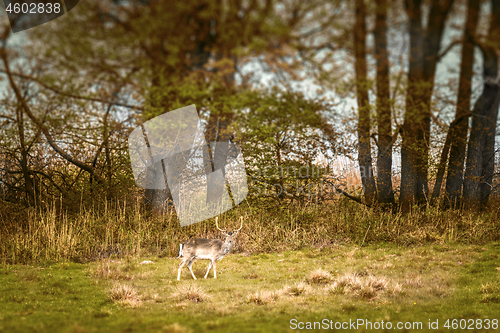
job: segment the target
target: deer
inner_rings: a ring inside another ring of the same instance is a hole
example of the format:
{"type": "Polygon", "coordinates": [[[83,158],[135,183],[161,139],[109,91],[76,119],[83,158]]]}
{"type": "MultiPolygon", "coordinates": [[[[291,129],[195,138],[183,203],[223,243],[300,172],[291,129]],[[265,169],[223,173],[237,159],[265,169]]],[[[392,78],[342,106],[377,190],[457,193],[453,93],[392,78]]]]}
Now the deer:
{"type": "Polygon", "coordinates": [[[218,217],[216,217],[216,226],[218,230],[220,230],[225,237],[224,241],[217,239],[204,239],[202,238],[192,239],[180,244],[179,251],[179,255],[177,259],[182,258],[182,261],[179,266],[177,280],[180,280],[181,269],[187,264],[187,266],[192,276],[195,280],[197,279],[192,270],[192,265],[196,259],[206,260],[210,260],[209,266],[204,278],[206,279],[212,267],[213,267],[214,279],[216,279],[216,261],[221,260],[233,248],[236,237],[243,226],[243,217],[241,217],[241,224],[238,230],[230,232],[223,230],[218,227],[218,217]]]}

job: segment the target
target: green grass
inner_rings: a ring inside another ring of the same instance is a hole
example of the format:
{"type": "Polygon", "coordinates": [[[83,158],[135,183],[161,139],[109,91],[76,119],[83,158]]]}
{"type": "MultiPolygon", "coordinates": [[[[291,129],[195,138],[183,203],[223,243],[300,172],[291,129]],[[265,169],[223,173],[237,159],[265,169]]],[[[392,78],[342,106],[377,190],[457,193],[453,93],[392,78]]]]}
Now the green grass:
{"type": "MultiPolygon", "coordinates": [[[[380,243],[361,248],[354,245],[333,245],[272,253],[258,254],[232,253],[218,263],[218,278],[214,280],[212,271],[207,279],[202,279],[209,262],[197,261],[193,267],[198,280],[194,281],[185,267],[180,281],[176,281],[178,261],[172,258],[148,257],[141,258],[127,257],[84,264],[66,262],[35,266],[6,265],[0,266],[0,331],[15,332],[108,332],[126,331],[201,332],[290,332],[290,320],[295,318],[299,322],[312,322],[327,319],[340,322],[365,318],[372,322],[422,322],[425,331],[429,322],[439,321],[439,332],[451,331],[443,327],[447,319],[500,319],[500,242],[491,242],[484,245],[445,244],[407,247],[380,243]],[[145,260],[152,260],[153,264],[140,264],[145,260]]],[[[366,331],[360,326],[357,331],[366,331]]]]}
{"type": "Polygon", "coordinates": [[[85,272],[85,266],[72,263],[61,263],[48,266],[23,266],[19,265],[3,266],[0,270],[0,293],[1,297],[0,314],[0,331],[24,332],[29,331],[76,331],[80,328],[93,326],[96,319],[122,310],[110,300],[103,288],[99,286],[99,282],[91,279],[85,272]]]}

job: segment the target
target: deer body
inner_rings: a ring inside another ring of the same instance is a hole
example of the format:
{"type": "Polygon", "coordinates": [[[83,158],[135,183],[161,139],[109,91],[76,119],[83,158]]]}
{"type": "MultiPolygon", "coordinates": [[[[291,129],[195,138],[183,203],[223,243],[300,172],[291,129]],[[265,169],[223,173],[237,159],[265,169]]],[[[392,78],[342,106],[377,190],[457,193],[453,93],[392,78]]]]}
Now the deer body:
{"type": "Polygon", "coordinates": [[[179,266],[177,280],[180,280],[180,276],[182,268],[186,264],[194,279],[196,278],[192,270],[192,265],[196,259],[205,260],[210,260],[209,267],[204,277],[206,279],[212,266],[214,270],[214,278],[216,278],[216,261],[220,260],[232,249],[236,237],[241,229],[242,225],[237,231],[231,232],[227,232],[218,228],[217,222],[218,218],[216,218],[216,225],[218,229],[222,231],[223,235],[226,237],[224,241],[217,239],[191,239],[180,245],[178,258],[182,258],[182,261],[179,266]]]}

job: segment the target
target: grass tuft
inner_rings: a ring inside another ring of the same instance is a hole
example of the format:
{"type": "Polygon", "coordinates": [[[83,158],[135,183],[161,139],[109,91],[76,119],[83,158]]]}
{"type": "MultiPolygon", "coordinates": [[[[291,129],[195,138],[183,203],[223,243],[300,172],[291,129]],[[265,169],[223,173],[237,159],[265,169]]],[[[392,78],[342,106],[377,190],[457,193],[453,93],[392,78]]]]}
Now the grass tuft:
{"type": "Polygon", "coordinates": [[[117,284],[110,290],[111,298],[112,300],[119,303],[123,305],[127,305],[133,307],[137,307],[141,305],[141,301],[138,297],[136,290],[131,286],[123,284],[117,284]]]}
{"type": "Polygon", "coordinates": [[[340,286],[348,288],[352,290],[356,290],[361,288],[361,283],[362,285],[361,279],[358,275],[350,273],[347,273],[342,276],[336,279],[335,282],[340,286]]]}
{"type": "Polygon", "coordinates": [[[176,287],[175,292],[171,295],[180,302],[185,300],[192,301],[198,303],[208,300],[210,296],[206,294],[202,287],[192,284],[181,285],[176,287]]]}
{"type": "Polygon", "coordinates": [[[482,296],[481,302],[484,303],[500,303],[500,286],[489,282],[481,286],[480,290],[483,295],[482,296]]]}
{"type": "Polygon", "coordinates": [[[355,295],[355,296],[366,299],[372,299],[376,296],[377,292],[377,290],[371,286],[367,284],[364,284],[355,295]]]}
{"type": "Polygon", "coordinates": [[[293,297],[304,295],[306,295],[311,292],[311,287],[307,284],[303,282],[298,282],[291,286],[287,285],[283,287],[280,291],[280,294],[284,295],[295,296],[293,297]]]}
{"type": "Polygon", "coordinates": [[[389,284],[388,280],[384,277],[364,276],[366,275],[361,276],[358,274],[347,273],[335,279],[332,284],[326,287],[326,290],[333,294],[349,294],[353,296],[368,299],[374,298],[378,292],[386,290],[389,284]]]}
{"type": "Polygon", "coordinates": [[[481,286],[481,293],[484,294],[500,293],[500,286],[490,283],[486,283],[481,286]]]}
{"type": "Polygon", "coordinates": [[[307,281],[308,283],[313,284],[328,284],[332,279],[332,275],[328,272],[324,270],[320,269],[314,270],[316,271],[311,272],[310,276],[307,281]]]}
{"type": "Polygon", "coordinates": [[[95,269],[92,271],[92,275],[97,278],[112,280],[132,280],[131,276],[127,273],[130,269],[123,269],[111,264],[111,260],[101,260],[95,269]]]}
{"type": "Polygon", "coordinates": [[[369,286],[373,288],[378,291],[386,290],[388,285],[388,283],[387,279],[383,277],[379,277],[369,276],[366,282],[368,286],[369,286]]]}
{"type": "Polygon", "coordinates": [[[397,283],[392,286],[392,287],[388,289],[388,292],[389,294],[397,296],[398,295],[404,295],[404,290],[401,284],[397,283]]]}
{"type": "Polygon", "coordinates": [[[345,290],[345,285],[340,284],[338,281],[334,281],[334,282],[326,287],[326,291],[331,293],[339,295],[344,294],[345,290]]]}
{"type": "Polygon", "coordinates": [[[279,293],[275,292],[267,291],[261,291],[257,292],[247,296],[247,303],[254,303],[258,305],[263,305],[276,301],[279,297],[279,293]]]}

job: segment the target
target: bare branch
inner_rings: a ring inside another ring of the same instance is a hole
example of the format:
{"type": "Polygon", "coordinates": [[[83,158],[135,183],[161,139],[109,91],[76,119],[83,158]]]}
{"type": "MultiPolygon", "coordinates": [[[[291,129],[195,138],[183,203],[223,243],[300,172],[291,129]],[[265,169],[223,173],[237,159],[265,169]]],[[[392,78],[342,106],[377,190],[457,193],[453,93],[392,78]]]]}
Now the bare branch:
{"type": "Polygon", "coordinates": [[[7,57],[7,53],[5,47],[0,48],[0,54],[3,60],[5,68],[5,72],[8,77],[10,85],[14,91],[15,94],[22,107],[26,113],[29,117],[36,125],[42,132],[46,138],[50,146],[62,157],[81,169],[86,171],[100,183],[103,183],[103,179],[94,172],[94,168],[79,160],[73,157],[67,153],[61,148],[57,145],[49,131],[47,127],[40,120],[36,118],[31,109],[22,95],[18,87],[14,81],[12,73],[10,71],[9,62],[7,57]]]}
{"type": "Polygon", "coordinates": [[[0,70],[0,73],[2,73],[35,82],[46,89],[63,96],[75,99],[79,99],[84,100],[101,103],[114,105],[142,111],[145,110],[141,107],[116,102],[112,100],[107,100],[86,96],[77,95],[62,91],[59,90],[46,84],[40,80],[36,78],[22,74],[9,72],[8,74],[6,70],[0,70]]]}
{"type": "Polygon", "coordinates": [[[455,46],[463,43],[463,41],[461,38],[460,40],[456,40],[449,44],[441,53],[437,55],[437,60],[438,62],[455,46]]]}

